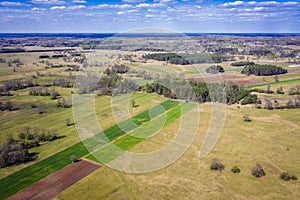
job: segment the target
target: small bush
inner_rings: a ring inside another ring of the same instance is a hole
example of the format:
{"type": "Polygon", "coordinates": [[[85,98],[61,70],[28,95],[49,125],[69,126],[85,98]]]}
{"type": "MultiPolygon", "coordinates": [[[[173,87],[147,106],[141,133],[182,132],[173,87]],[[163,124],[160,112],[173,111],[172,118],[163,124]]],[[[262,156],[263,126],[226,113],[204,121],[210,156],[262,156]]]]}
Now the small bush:
{"type": "Polygon", "coordinates": [[[284,173],[286,172],[280,174],[280,178],[285,181],[291,180],[290,179],[290,175],[289,177],[288,173],[284,173]]]}
{"type": "Polygon", "coordinates": [[[292,180],[297,180],[297,177],[293,175],[289,178],[292,180]]]}
{"type": "Polygon", "coordinates": [[[71,155],[70,158],[73,163],[77,162],[78,161],[76,156],[75,155],[71,155]]]}
{"type": "Polygon", "coordinates": [[[288,173],[284,172],[280,174],[280,178],[285,181],[293,180],[297,180],[297,177],[293,175],[291,177],[288,173]]]}
{"type": "Polygon", "coordinates": [[[233,173],[240,173],[241,170],[239,169],[237,165],[234,165],[231,170],[233,173]]]}
{"type": "Polygon", "coordinates": [[[243,117],[245,122],[251,122],[252,121],[249,116],[250,115],[244,115],[243,117]]]}
{"type": "Polygon", "coordinates": [[[216,158],[215,157],[212,161],[211,166],[210,164],[210,169],[213,170],[221,171],[224,170],[225,166],[216,158]]]}
{"type": "Polygon", "coordinates": [[[256,177],[261,177],[266,175],[261,165],[260,164],[256,164],[256,165],[252,170],[251,174],[256,177]]]}

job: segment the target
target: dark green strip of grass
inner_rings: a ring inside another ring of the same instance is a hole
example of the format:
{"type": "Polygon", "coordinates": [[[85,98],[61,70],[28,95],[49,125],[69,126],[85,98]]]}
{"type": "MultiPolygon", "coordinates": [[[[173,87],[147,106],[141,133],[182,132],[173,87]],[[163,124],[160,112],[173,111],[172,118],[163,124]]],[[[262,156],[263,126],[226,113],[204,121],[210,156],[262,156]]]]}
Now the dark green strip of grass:
{"type": "MultiPolygon", "coordinates": [[[[137,115],[130,119],[123,122],[118,125],[112,126],[112,127],[105,130],[104,129],[104,133],[109,140],[114,140],[120,136],[125,134],[125,132],[119,127],[127,127],[126,130],[126,131],[130,131],[136,128],[138,126],[132,126],[131,119],[137,125],[139,126],[146,122],[150,121],[151,119],[149,115],[149,110],[147,110],[137,115]]],[[[169,100],[158,105],[153,107],[151,111],[152,117],[154,118],[158,116],[167,110],[168,110],[178,105],[178,102],[169,100]],[[160,109],[161,105],[164,109],[165,110],[160,109]]]]}
{"type": "MultiPolygon", "coordinates": [[[[84,144],[81,142],[75,144],[62,151],[55,154],[32,165],[22,169],[0,180],[0,199],[4,199],[10,196],[32,184],[49,175],[57,171],[70,164],[71,162],[70,156],[74,155],[78,158],[85,156],[90,153],[87,149],[95,148],[98,146],[102,146],[108,138],[104,138],[99,133],[97,135],[84,141],[84,144]],[[85,145],[89,145],[86,149],[85,145]]],[[[152,112],[153,116],[157,116],[162,113],[162,109],[156,109],[160,106],[163,106],[166,111],[178,105],[178,102],[169,100],[164,102],[157,106],[153,108],[152,112]]],[[[115,125],[110,128],[104,131],[105,135],[111,140],[113,140],[122,135],[125,134],[119,127],[118,125],[115,125]]],[[[149,110],[147,110],[131,118],[140,125],[145,121],[150,121],[149,110]]],[[[129,120],[122,123],[129,123],[129,120]]]]}
{"type": "Polygon", "coordinates": [[[290,84],[300,82],[300,78],[295,78],[297,79],[281,80],[283,81],[274,82],[266,83],[251,85],[248,86],[248,88],[260,87],[270,85],[277,85],[286,84],[290,84]]]}

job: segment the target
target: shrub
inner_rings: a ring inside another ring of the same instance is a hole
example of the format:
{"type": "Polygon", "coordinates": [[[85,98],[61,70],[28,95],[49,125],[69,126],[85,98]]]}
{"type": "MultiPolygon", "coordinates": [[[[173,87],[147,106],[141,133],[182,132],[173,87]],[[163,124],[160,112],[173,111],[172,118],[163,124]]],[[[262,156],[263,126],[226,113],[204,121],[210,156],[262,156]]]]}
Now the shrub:
{"type": "Polygon", "coordinates": [[[216,158],[215,157],[212,161],[211,166],[210,164],[210,169],[213,170],[221,171],[224,170],[225,166],[216,158]]]}
{"type": "Polygon", "coordinates": [[[241,170],[239,169],[237,165],[234,165],[231,170],[233,173],[240,173],[241,170]]]}
{"type": "Polygon", "coordinates": [[[249,116],[250,115],[244,115],[244,117],[243,117],[245,122],[251,122],[252,121],[249,116]]]}
{"type": "Polygon", "coordinates": [[[285,181],[291,180],[290,179],[290,175],[289,177],[288,173],[285,172],[280,174],[280,178],[285,181]]]}
{"type": "Polygon", "coordinates": [[[289,178],[292,180],[297,180],[297,177],[293,175],[289,178]]]}
{"type": "Polygon", "coordinates": [[[77,162],[78,161],[76,156],[75,155],[71,155],[70,158],[73,163],[77,162]]]}
{"type": "Polygon", "coordinates": [[[256,166],[252,169],[251,174],[256,177],[261,177],[266,175],[261,165],[260,164],[256,164],[256,166]]]}
{"type": "Polygon", "coordinates": [[[280,174],[280,178],[285,181],[293,180],[297,180],[297,177],[293,175],[291,177],[288,173],[284,172],[280,174]]]}

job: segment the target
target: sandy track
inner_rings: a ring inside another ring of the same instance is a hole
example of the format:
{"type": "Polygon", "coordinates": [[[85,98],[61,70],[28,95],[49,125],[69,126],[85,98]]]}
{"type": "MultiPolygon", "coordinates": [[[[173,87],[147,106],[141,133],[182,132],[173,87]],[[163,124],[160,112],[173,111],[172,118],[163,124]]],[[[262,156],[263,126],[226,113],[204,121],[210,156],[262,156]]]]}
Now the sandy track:
{"type": "Polygon", "coordinates": [[[31,185],[8,198],[8,200],[46,200],[54,198],[58,194],[75,183],[89,174],[100,167],[102,165],[86,160],[82,160],[72,164],[56,172],[37,182],[31,185]]]}

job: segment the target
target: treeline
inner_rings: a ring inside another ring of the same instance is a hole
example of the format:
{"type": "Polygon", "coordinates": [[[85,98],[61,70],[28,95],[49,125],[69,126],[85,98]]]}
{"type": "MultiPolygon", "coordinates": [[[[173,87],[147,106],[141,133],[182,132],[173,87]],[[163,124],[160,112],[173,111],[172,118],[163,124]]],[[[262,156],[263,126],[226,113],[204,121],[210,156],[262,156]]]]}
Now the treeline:
{"type": "Polygon", "coordinates": [[[156,93],[164,96],[170,98],[203,103],[204,102],[216,102],[232,104],[237,103],[241,103],[242,105],[256,103],[261,103],[257,96],[252,94],[247,90],[240,86],[230,83],[222,84],[224,83],[210,83],[191,81],[186,81],[178,79],[171,81],[166,79],[164,80],[160,80],[151,84],[146,84],[140,89],[149,93],[156,93]]]}
{"type": "Polygon", "coordinates": [[[152,53],[154,54],[149,54],[143,55],[143,58],[148,59],[156,60],[161,61],[166,61],[168,63],[173,64],[186,65],[190,64],[186,59],[179,55],[175,53],[152,53]]]}
{"type": "Polygon", "coordinates": [[[273,54],[271,50],[265,49],[253,49],[255,50],[250,50],[249,53],[249,55],[264,56],[268,55],[272,55],[273,54]]]}
{"type": "Polygon", "coordinates": [[[269,76],[274,75],[283,74],[287,73],[287,70],[277,66],[273,65],[266,65],[268,64],[262,65],[256,64],[254,65],[249,65],[245,66],[241,72],[242,74],[246,74],[248,75],[253,74],[257,76],[269,76]]]}
{"type": "Polygon", "coordinates": [[[212,53],[210,54],[206,53],[188,54],[184,54],[180,55],[175,53],[152,53],[154,54],[149,54],[143,55],[143,58],[147,59],[151,59],[161,61],[165,61],[168,63],[173,64],[186,65],[190,64],[209,63],[220,63],[224,61],[233,61],[235,60],[234,56],[227,56],[220,53],[212,53]]]}
{"type": "Polygon", "coordinates": [[[20,130],[20,132],[18,135],[18,139],[13,138],[12,134],[8,134],[6,137],[6,141],[0,146],[0,169],[12,165],[24,163],[36,159],[37,157],[36,153],[29,153],[28,149],[39,146],[43,143],[54,140],[60,138],[57,134],[57,130],[55,129],[35,128],[25,127],[20,130]]]}
{"type": "MultiPolygon", "coordinates": [[[[266,89],[256,88],[251,89],[251,91],[261,93],[273,94],[275,92],[271,90],[271,86],[269,84],[266,89]]],[[[295,86],[297,87],[293,87],[289,88],[288,95],[300,95],[300,85],[295,86]]],[[[282,86],[281,86],[277,88],[276,93],[279,94],[284,94],[284,91],[282,86]]]]}
{"type": "MultiPolygon", "coordinates": [[[[284,104],[280,104],[277,100],[274,100],[273,104],[272,101],[271,101],[267,99],[265,103],[263,108],[266,109],[270,110],[277,109],[291,109],[300,108],[300,97],[298,96],[294,101],[290,99],[284,104]]],[[[260,108],[261,108],[261,106],[257,107],[260,108]]]]}
{"type": "MultiPolygon", "coordinates": [[[[52,54],[51,58],[55,58],[54,59],[66,57],[66,55],[62,54],[54,54],[53,56],[52,54]]],[[[40,54],[39,59],[45,59],[50,58],[50,56],[48,55],[41,55],[40,54]]]]}
{"type": "Polygon", "coordinates": [[[59,97],[60,95],[53,87],[50,91],[48,88],[44,88],[38,87],[40,88],[33,87],[35,88],[30,88],[29,93],[29,95],[36,96],[51,96],[51,98],[52,100],[57,99],[58,95],[59,97]]]}
{"type": "Polygon", "coordinates": [[[213,65],[211,66],[207,68],[206,67],[206,72],[209,73],[215,74],[219,73],[223,73],[224,72],[224,68],[222,66],[218,65],[213,65]]]}
{"type": "Polygon", "coordinates": [[[14,105],[13,104],[11,101],[8,101],[5,103],[0,102],[0,110],[2,111],[6,110],[11,111],[17,110],[20,108],[14,105]]]}
{"type": "Polygon", "coordinates": [[[18,142],[22,145],[27,149],[29,149],[35,147],[40,146],[42,142],[52,141],[59,138],[59,137],[57,134],[57,129],[53,128],[49,128],[49,129],[35,127],[33,128],[27,126],[21,129],[19,134],[18,135],[18,142]]]}
{"type": "Polygon", "coordinates": [[[46,84],[44,83],[40,83],[36,80],[25,80],[23,81],[19,80],[15,80],[5,81],[2,87],[0,87],[0,93],[3,94],[9,94],[6,92],[13,91],[29,88],[27,87],[33,87],[42,86],[42,85],[46,87],[57,86],[69,88],[73,86],[73,82],[67,79],[63,78],[58,78],[56,79],[49,79],[46,84]]]}
{"type": "Polygon", "coordinates": [[[103,73],[104,74],[100,78],[96,75],[91,73],[87,73],[86,75],[81,75],[77,76],[77,84],[76,86],[78,89],[79,94],[83,94],[92,92],[97,91],[99,96],[100,95],[107,95],[109,94],[114,95],[123,94],[129,92],[135,91],[138,87],[136,83],[133,81],[126,79],[122,79],[122,77],[118,74],[126,73],[129,71],[129,67],[123,64],[115,64],[109,68],[106,68],[103,73]]]}
{"type": "Polygon", "coordinates": [[[251,65],[255,65],[255,63],[250,61],[241,61],[233,63],[232,63],[229,65],[237,67],[251,65]]]}
{"type": "Polygon", "coordinates": [[[112,93],[112,89],[116,86],[118,80],[122,79],[121,78],[115,71],[110,68],[106,68],[103,73],[103,74],[99,79],[99,76],[95,74],[89,73],[85,75],[77,75],[77,81],[75,86],[78,90],[79,95],[80,94],[85,94],[97,91],[99,95],[105,95],[110,94],[112,93]]]}

